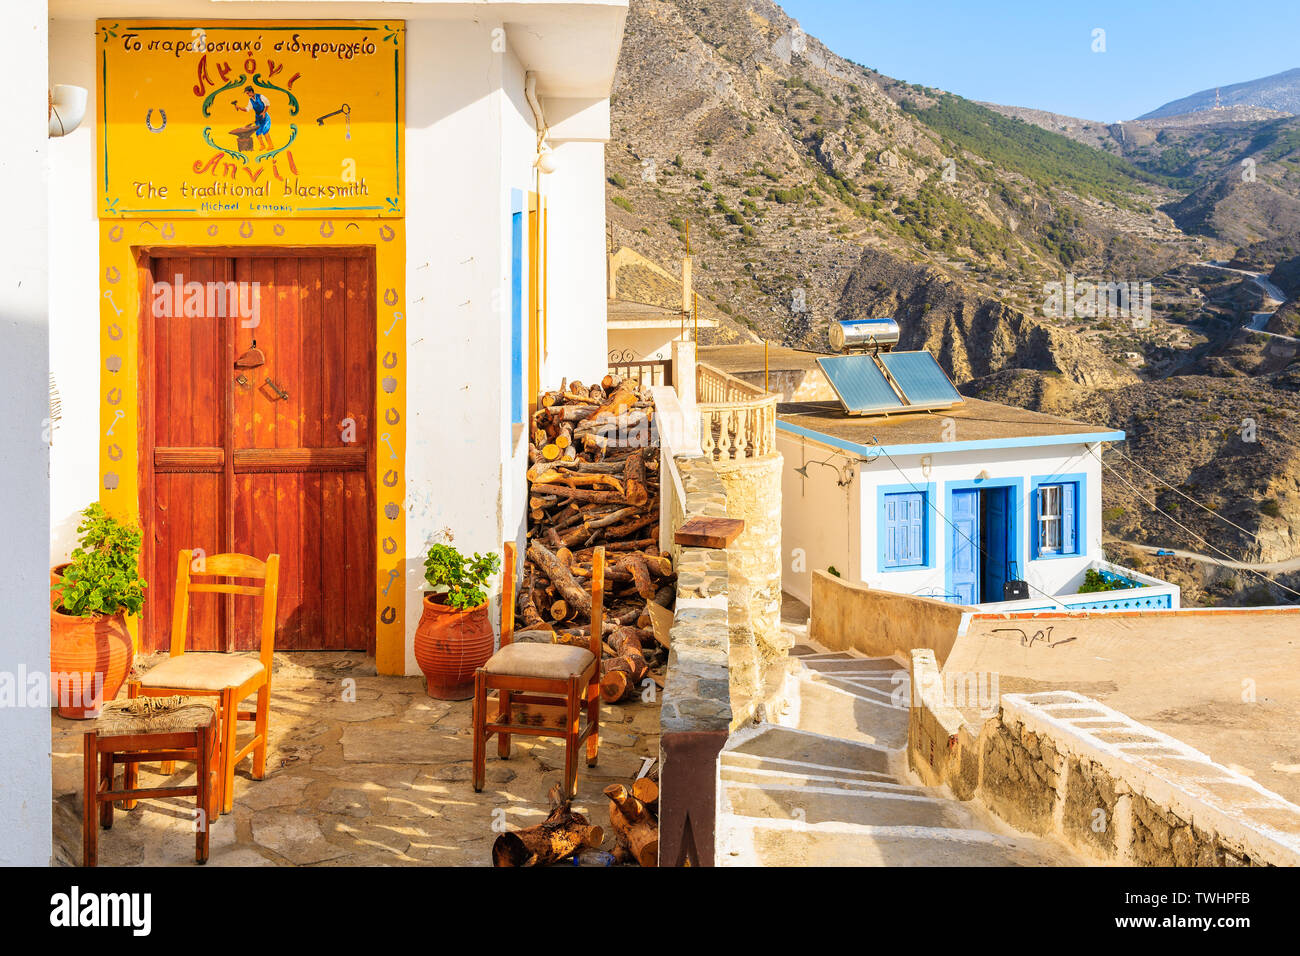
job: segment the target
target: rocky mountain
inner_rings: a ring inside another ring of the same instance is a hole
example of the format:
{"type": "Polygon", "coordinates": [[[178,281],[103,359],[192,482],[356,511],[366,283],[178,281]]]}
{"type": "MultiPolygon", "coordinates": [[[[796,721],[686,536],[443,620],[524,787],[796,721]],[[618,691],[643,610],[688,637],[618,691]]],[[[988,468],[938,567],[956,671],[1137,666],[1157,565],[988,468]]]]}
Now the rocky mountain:
{"type": "Polygon", "coordinates": [[[1162,118],[1212,110],[1217,107],[1245,106],[1278,111],[1290,114],[1300,114],[1300,67],[1266,77],[1222,87],[1207,89],[1165,104],[1141,116],[1141,120],[1162,118]]]}
{"type": "MultiPolygon", "coordinates": [[[[1158,436],[1167,429],[1181,445],[1177,482],[1205,482],[1228,513],[1259,516],[1260,502],[1274,501],[1279,519],[1265,512],[1233,546],[1256,554],[1300,553],[1300,490],[1293,489],[1300,435],[1282,428],[1248,469],[1208,439],[1186,440],[1224,402],[1254,403],[1257,421],[1295,412],[1294,359],[1278,339],[1245,329],[1261,306],[1262,290],[1249,276],[1209,264],[1226,261],[1266,274],[1287,259],[1300,175],[1296,119],[1239,108],[1215,122],[1155,120],[1109,126],[1006,107],[990,108],[948,92],[901,82],[838,56],[768,0],[632,0],[612,103],[613,138],[606,152],[611,249],[626,246],[672,272],[689,244],[702,305],[722,323],[705,341],[764,340],[827,352],[826,326],[834,319],[889,314],[900,322],[904,348],[930,348],[962,388],[988,389],[988,397],[1124,427],[1149,415],[1150,438],[1131,440],[1133,458],[1159,474],[1169,456],[1158,436]],[[1053,308],[1052,288],[1066,284],[1133,289],[1135,311],[1077,309],[1070,315],[1053,308]],[[1253,181],[1240,179],[1241,159],[1253,159],[1253,181]],[[1208,396],[1200,403],[1175,397],[1185,392],[1208,396]]],[[[1150,521],[1127,524],[1114,520],[1115,535],[1157,542],[1166,531],[1150,521]]],[[[1289,303],[1270,322],[1287,321],[1289,303]]]]}

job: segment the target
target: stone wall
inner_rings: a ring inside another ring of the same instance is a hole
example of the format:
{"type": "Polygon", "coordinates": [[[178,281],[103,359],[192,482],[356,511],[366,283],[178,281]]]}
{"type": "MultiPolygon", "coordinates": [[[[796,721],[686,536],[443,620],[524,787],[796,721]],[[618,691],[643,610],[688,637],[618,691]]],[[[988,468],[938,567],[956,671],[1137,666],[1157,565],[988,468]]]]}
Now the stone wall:
{"type": "Polygon", "coordinates": [[[914,649],[929,648],[941,666],[956,640],[963,616],[970,608],[934,599],[874,589],[863,583],[844,580],[821,570],[815,570],[812,575],[809,632],[810,639],[832,651],[855,650],[867,656],[909,655],[914,649]]]}
{"type": "Polygon", "coordinates": [[[1300,865],[1300,809],[1242,774],[1211,761],[1209,757],[1094,700],[1070,691],[1002,696],[1000,712],[974,728],[942,694],[942,681],[932,652],[921,649],[912,655],[912,692],[908,750],[909,766],[929,785],[948,784],[959,799],[975,799],[1016,828],[1058,840],[1083,857],[1121,865],[1178,866],[1300,865]]]}
{"type": "Polygon", "coordinates": [[[745,520],[745,530],[728,550],[732,559],[733,581],[746,590],[745,601],[749,626],[752,630],[758,651],[760,669],[786,656],[793,640],[783,636],[781,625],[782,565],[781,542],[782,469],[783,458],[779,453],[755,459],[715,462],[713,468],[726,493],[726,515],[745,520]]]}
{"type": "MultiPolygon", "coordinates": [[[[734,726],[751,719],[756,704],[758,683],[757,655],[753,629],[749,625],[749,592],[740,579],[737,558],[728,550],[672,546],[678,576],[676,605],[660,719],[660,865],[713,865],[714,855],[718,756],[734,726]]],[[[674,528],[691,517],[729,517],[726,489],[708,460],[701,456],[679,455],[665,459],[661,489],[680,482],[681,493],[669,509],[674,528]]]]}

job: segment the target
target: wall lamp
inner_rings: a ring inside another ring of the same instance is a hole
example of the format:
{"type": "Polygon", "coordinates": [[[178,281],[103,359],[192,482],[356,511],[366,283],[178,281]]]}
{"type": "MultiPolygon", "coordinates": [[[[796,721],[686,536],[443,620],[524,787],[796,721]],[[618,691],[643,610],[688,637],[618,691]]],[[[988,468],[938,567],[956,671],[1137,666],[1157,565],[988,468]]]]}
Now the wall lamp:
{"type": "Polygon", "coordinates": [[[837,483],[840,487],[845,487],[852,482],[854,475],[852,464],[848,463],[842,466],[831,464],[831,458],[825,460],[808,462],[793,470],[804,478],[809,478],[808,469],[810,465],[822,465],[836,471],[838,476],[837,483]]]}
{"type": "Polygon", "coordinates": [[[72,85],[55,84],[49,94],[49,112],[48,135],[52,137],[60,137],[72,132],[78,127],[84,118],[88,96],[88,89],[72,85]]]}

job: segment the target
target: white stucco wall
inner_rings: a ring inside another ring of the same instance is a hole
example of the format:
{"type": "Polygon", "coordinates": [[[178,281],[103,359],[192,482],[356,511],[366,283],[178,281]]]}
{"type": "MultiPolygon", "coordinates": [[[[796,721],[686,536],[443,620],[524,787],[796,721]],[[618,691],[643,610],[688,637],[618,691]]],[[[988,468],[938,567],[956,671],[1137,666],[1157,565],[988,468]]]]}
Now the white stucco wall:
{"type": "Polygon", "coordinates": [[[549,353],[542,367],[542,386],[557,386],[562,378],[598,381],[607,371],[605,241],[604,142],[579,140],[559,143],[555,147],[558,170],[542,179],[548,199],[549,219],[548,249],[550,286],[548,299],[549,353]]]}
{"type": "Polygon", "coordinates": [[[834,565],[844,577],[886,590],[941,596],[946,592],[947,522],[931,508],[926,516],[934,529],[935,559],[931,568],[883,572],[879,567],[877,527],[879,487],[912,483],[920,489],[933,482],[935,495],[932,504],[947,512],[947,483],[972,480],[985,471],[992,484],[1003,478],[1021,478],[1022,486],[1012,502],[1018,513],[1020,569],[1035,598],[1074,591],[1091,561],[1102,558],[1101,465],[1083,444],[949,452],[929,454],[929,476],[922,471],[922,455],[897,454],[866,461],[788,432],[777,431],[777,446],[787,461],[783,479],[783,544],[785,548],[784,588],[806,602],[811,589],[810,571],[834,565]],[[1083,536],[1078,556],[1032,559],[1030,492],[1035,477],[1078,473],[1085,475],[1083,536]],[[806,480],[792,470],[804,462],[828,459],[838,468],[850,464],[857,476],[848,488],[837,487],[837,471],[822,465],[811,465],[806,480]]]}
{"type": "Polygon", "coordinates": [[[672,343],[681,339],[682,334],[679,326],[671,328],[650,328],[636,329],[614,328],[608,330],[608,350],[620,353],[628,349],[632,354],[632,360],[666,360],[671,358],[672,343]]]}
{"type": "Polygon", "coordinates": [[[859,580],[861,545],[864,528],[860,516],[860,499],[856,477],[845,487],[838,484],[846,467],[856,475],[858,467],[856,458],[777,431],[776,447],[785,460],[782,475],[782,508],[783,588],[807,604],[811,601],[811,572],[833,567],[847,580],[859,580]],[[804,478],[794,470],[808,464],[808,477],[804,478]],[[828,465],[810,463],[830,460],[828,465]]]}
{"type": "Polygon", "coordinates": [[[43,431],[48,417],[49,283],[47,192],[58,180],[46,172],[47,140],[46,3],[38,0],[10,8],[0,40],[0,63],[6,64],[6,143],[0,154],[0,172],[11,186],[6,211],[10,225],[0,240],[0,255],[6,265],[0,275],[0,375],[4,383],[4,413],[0,418],[0,502],[0,531],[5,545],[0,551],[0,580],[6,617],[0,633],[0,681],[7,681],[9,694],[0,711],[0,866],[45,866],[51,859],[52,835],[50,710],[46,698],[28,699],[28,676],[48,672],[49,652],[48,572],[45,561],[49,544],[49,451],[43,431]]]}
{"type": "Polygon", "coordinates": [[[48,140],[50,194],[48,206],[49,234],[58,240],[50,255],[59,279],[50,286],[50,368],[62,401],[63,416],[52,435],[50,454],[50,565],[66,561],[74,545],[78,513],[99,497],[97,474],[99,395],[99,327],[98,238],[96,178],[96,117],[98,108],[94,70],[95,32],[93,20],[55,20],[49,21],[49,82],[81,86],[89,91],[85,117],[80,127],[68,136],[48,140]]]}

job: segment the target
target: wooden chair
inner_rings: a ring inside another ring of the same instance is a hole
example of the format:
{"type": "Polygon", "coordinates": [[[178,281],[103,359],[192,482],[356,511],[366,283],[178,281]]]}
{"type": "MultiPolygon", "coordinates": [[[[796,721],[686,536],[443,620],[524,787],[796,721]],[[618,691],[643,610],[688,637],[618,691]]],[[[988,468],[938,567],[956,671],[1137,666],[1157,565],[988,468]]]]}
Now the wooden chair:
{"type": "Polygon", "coordinates": [[[513,542],[506,542],[502,592],[500,649],[476,672],[474,701],[473,786],[477,793],[484,787],[487,740],[497,733],[499,757],[509,759],[511,734],[565,738],[564,792],[571,798],[576,795],[577,756],[579,745],[585,740],[588,767],[596,766],[599,743],[599,689],[603,615],[604,547],[596,548],[592,562],[591,595],[591,633],[588,647],[555,644],[514,642],[516,548],[513,542]],[[582,705],[585,699],[586,726],[580,726],[582,705]],[[495,703],[495,714],[489,719],[488,708],[495,703]],[[490,690],[498,691],[495,700],[487,697],[490,690]]]}
{"type": "Polygon", "coordinates": [[[216,773],[212,763],[216,753],[216,716],[212,705],[201,702],[188,702],[167,712],[143,716],[132,714],[125,701],[107,702],[101,715],[84,734],[83,866],[94,867],[98,861],[98,828],[111,829],[115,802],[120,800],[128,810],[140,799],[194,795],[196,799],[196,863],[208,861],[216,773]],[[194,786],[136,789],[137,763],[161,759],[194,761],[197,769],[194,786]],[[125,764],[123,790],[113,790],[116,764],[125,764]]]}
{"type": "MultiPolygon", "coordinates": [[[[219,698],[218,724],[219,775],[217,813],[232,811],[234,769],[250,752],[253,757],[252,778],[262,780],[265,774],[270,689],[278,597],[279,556],[271,553],[265,562],[244,554],[220,554],[206,557],[201,571],[191,571],[192,551],[183,549],[179,554],[169,659],[153,668],[128,687],[128,696],[213,696],[219,698]],[[258,659],[231,653],[185,653],[190,593],[218,593],[262,598],[260,653],[258,659]],[[255,735],[241,749],[237,746],[238,720],[255,720],[255,735]],[[194,577],[261,579],[262,585],[194,582],[194,577]],[[238,706],[256,691],[256,710],[242,713],[238,706]]],[[[134,774],[134,765],[129,765],[128,772],[134,774]]]]}

